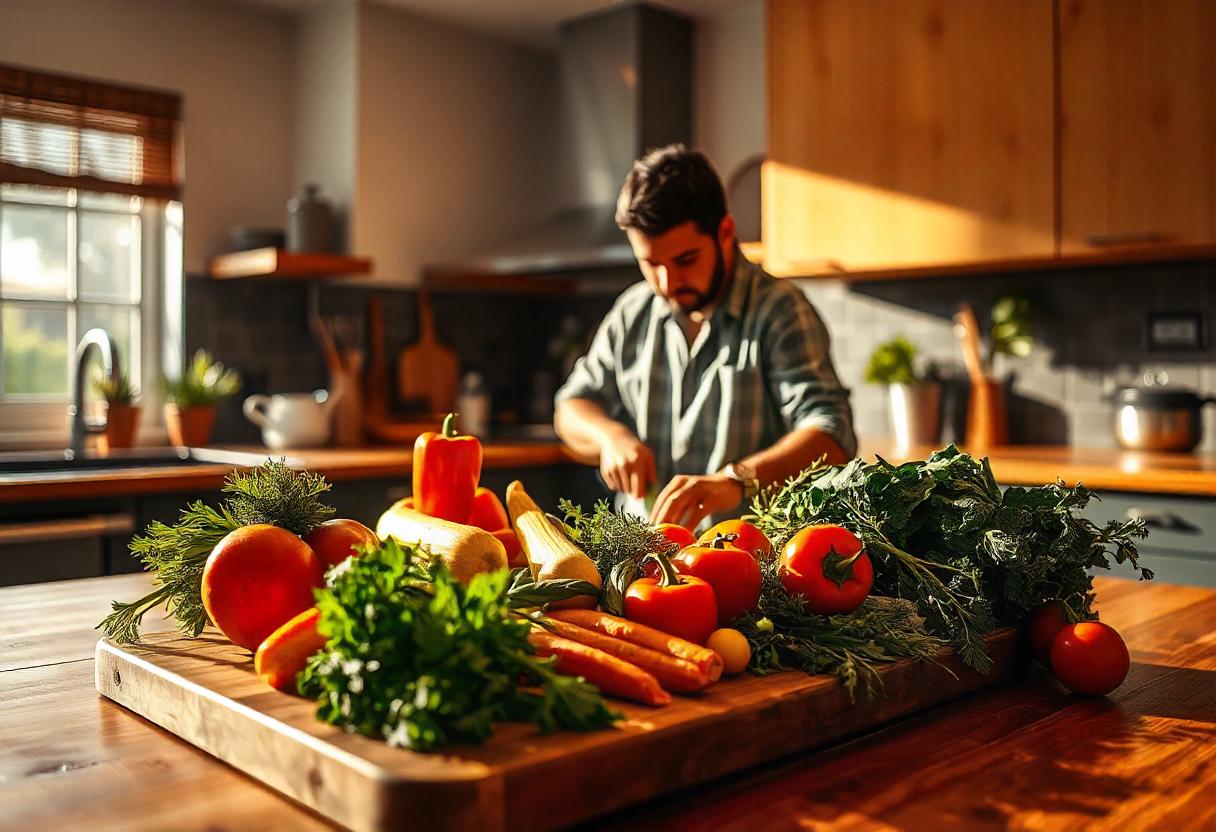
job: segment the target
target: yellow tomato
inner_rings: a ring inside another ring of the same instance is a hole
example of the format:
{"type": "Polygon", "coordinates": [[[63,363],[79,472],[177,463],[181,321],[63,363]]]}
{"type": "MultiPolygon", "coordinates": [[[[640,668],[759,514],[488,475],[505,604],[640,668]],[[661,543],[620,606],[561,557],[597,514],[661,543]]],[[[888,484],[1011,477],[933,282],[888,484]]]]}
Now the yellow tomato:
{"type": "Polygon", "coordinates": [[[728,675],[733,675],[741,672],[747,667],[751,654],[750,646],[745,636],[737,630],[728,628],[723,628],[714,631],[709,637],[706,643],[709,648],[713,650],[721,656],[724,664],[724,672],[728,675]]]}

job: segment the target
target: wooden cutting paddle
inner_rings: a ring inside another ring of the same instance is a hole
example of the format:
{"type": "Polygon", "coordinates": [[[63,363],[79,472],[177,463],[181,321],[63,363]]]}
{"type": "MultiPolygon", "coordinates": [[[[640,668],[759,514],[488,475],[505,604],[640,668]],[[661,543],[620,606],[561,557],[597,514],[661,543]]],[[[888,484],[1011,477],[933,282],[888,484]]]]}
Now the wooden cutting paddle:
{"type": "Polygon", "coordinates": [[[1001,381],[991,378],[981,354],[981,339],[978,322],[971,304],[963,303],[955,317],[956,333],[962,344],[963,356],[970,380],[969,398],[967,411],[965,444],[970,451],[982,453],[992,447],[1008,444],[1008,433],[1004,387],[1001,381]]]}
{"type": "Polygon", "coordinates": [[[419,338],[417,342],[400,353],[398,360],[398,390],[403,400],[408,401],[419,399],[425,400],[429,411],[435,415],[450,412],[454,409],[458,390],[460,363],[455,352],[438,341],[435,331],[429,296],[425,291],[420,291],[417,298],[419,327],[419,338]]]}

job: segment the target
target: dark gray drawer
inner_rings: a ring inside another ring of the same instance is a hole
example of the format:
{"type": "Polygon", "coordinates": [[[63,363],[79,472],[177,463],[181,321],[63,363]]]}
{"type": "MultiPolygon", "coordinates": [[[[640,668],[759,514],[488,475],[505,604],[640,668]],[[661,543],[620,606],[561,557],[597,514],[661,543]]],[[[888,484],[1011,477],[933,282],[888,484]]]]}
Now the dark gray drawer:
{"type": "Polygon", "coordinates": [[[1199,498],[1107,492],[1102,492],[1100,501],[1094,500],[1084,512],[1092,522],[1103,524],[1111,520],[1126,520],[1137,516],[1145,519],[1149,527],[1148,537],[1141,548],[1148,550],[1162,550],[1216,559],[1216,501],[1209,498],[1199,498]]]}

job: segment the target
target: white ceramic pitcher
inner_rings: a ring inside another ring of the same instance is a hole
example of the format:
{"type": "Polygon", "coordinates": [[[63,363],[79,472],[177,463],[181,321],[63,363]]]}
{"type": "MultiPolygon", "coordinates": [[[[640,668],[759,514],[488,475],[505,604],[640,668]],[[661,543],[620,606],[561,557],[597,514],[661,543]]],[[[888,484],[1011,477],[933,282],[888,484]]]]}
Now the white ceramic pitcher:
{"type": "Polygon", "coordinates": [[[270,449],[305,448],[325,445],[329,440],[331,428],[331,408],[341,396],[341,391],[331,397],[327,391],[319,390],[312,393],[302,393],[248,396],[243,405],[243,412],[250,421],[261,427],[264,444],[270,449]]]}

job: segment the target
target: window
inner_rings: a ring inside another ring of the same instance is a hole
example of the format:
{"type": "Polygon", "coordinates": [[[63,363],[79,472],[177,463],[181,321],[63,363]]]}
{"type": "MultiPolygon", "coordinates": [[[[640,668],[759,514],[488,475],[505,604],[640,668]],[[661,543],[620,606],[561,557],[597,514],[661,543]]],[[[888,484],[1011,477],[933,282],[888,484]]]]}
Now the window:
{"type": "Polygon", "coordinates": [[[154,404],[166,334],[179,335],[176,326],[166,326],[164,298],[180,297],[181,264],[180,207],[174,167],[178,103],[176,96],[116,87],[0,66],[0,444],[59,444],[66,435],[66,418],[76,342],[89,328],[102,327],[114,338],[121,366],[148,404],[154,404]]]}

